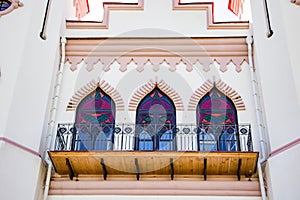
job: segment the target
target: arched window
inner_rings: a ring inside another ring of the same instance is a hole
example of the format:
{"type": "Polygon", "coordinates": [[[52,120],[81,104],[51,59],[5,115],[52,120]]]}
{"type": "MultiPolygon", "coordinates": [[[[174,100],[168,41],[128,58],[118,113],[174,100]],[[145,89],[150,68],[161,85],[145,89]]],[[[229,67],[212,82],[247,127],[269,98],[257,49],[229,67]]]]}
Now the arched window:
{"type": "Polygon", "coordinates": [[[75,125],[77,130],[77,134],[73,147],[76,150],[112,150],[113,145],[113,131],[115,124],[115,104],[113,100],[103,91],[98,86],[95,91],[86,96],[79,104],[77,108],[76,115],[75,125]]]}
{"type": "Polygon", "coordinates": [[[199,143],[200,151],[238,151],[237,128],[237,112],[235,107],[232,101],[225,95],[216,88],[214,87],[200,100],[197,106],[197,124],[199,131],[199,143]]]}
{"type": "Polygon", "coordinates": [[[173,101],[156,86],[150,93],[143,98],[139,104],[137,109],[136,120],[136,130],[137,134],[136,145],[136,150],[175,150],[175,131],[174,131],[176,123],[176,110],[173,101]]]}
{"type": "Polygon", "coordinates": [[[0,11],[3,11],[7,9],[11,6],[12,2],[7,0],[0,0],[0,11]]]}

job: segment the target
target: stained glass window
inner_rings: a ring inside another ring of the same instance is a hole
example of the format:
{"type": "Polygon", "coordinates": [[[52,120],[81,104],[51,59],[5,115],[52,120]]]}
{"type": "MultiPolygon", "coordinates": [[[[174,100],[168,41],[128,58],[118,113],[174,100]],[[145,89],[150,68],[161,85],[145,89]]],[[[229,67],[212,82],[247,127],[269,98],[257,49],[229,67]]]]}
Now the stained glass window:
{"type": "Polygon", "coordinates": [[[165,94],[158,88],[156,87],[147,95],[143,98],[139,104],[137,109],[136,120],[136,129],[139,135],[137,138],[136,147],[137,150],[174,150],[175,146],[174,139],[174,130],[176,122],[176,110],[173,101],[165,94]]]}
{"type": "Polygon", "coordinates": [[[207,143],[206,150],[213,151],[236,151],[237,149],[237,114],[236,109],[232,101],[225,95],[216,88],[214,86],[199,102],[197,108],[197,124],[199,128],[199,144],[200,150],[204,150],[207,143]]]}
{"type": "Polygon", "coordinates": [[[113,134],[113,130],[115,122],[115,105],[113,100],[103,91],[97,86],[96,90],[91,93],[83,99],[80,103],[77,108],[76,118],[75,122],[78,133],[76,140],[80,140],[76,145],[75,149],[82,150],[112,150],[113,134]]]}
{"type": "Polygon", "coordinates": [[[11,2],[7,0],[0,0],[0,11],[4,11],[5,10],[11,6],[11,2]]]}

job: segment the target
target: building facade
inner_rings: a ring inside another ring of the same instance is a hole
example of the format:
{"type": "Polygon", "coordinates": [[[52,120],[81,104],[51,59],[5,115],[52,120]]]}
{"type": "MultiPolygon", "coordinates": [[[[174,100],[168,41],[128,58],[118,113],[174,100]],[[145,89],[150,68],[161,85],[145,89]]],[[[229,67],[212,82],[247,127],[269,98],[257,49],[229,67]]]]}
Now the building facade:
{"type": "Polygon", "coordinates": [[[250,2],[253,21],[223,22],[214,22],[214,3],[182,3],[176,0],[140,0],[135,3],[103,3],[104,15],[102,22],[82,21],[71,19],[74,14],[73,1],[56,1],[40,2],[8,0],[0,3],[0,25],[5,28],[1,33],[0,86],[1,90],[0,139],[1,198],[6,199],[130,199],[144,198],[155,199],[299,199],[300,194],[297,189],[298,171],[294,170],[298,163],[299,141],[296,125],[300,117],[300,84],[297,79],[299,59],[297,55],[299,49],[297,33],[298,29],[293,19],[299,18],[299,7],[296,2],[281,0],[277,2],[267,1],[268,17],[263,2],[250,2]]]}

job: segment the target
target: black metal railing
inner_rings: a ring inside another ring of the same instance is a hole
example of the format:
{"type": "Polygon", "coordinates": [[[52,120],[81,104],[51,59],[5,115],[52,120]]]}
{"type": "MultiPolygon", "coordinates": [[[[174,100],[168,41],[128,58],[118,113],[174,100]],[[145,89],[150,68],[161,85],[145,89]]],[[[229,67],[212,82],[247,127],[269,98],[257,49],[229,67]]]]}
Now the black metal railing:
{"type": "Polygon", "coordinates": [[[235,151],[253,151],[253,147],[250,124],[228,125],[207,125],[185,124],[179,124],[175,125],[171,124],[167,124],[163,125],[159,124],[149,124],[145,125],[135,124],[76,124],[67,123],[63,124],[58,124],[56,141],[54,150],[59,151],[93,151],[97,150],[108,151],[166,151],[224,151],[228,152],[235,151]]]}

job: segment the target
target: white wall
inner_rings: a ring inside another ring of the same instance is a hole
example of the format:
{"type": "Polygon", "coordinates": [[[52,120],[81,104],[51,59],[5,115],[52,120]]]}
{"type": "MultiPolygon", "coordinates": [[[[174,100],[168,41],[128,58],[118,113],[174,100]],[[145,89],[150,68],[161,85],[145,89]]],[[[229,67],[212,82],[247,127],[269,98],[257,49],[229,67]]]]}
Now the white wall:
{"type": "MultiPolygon", "coordinates": [[[[281,8],[277,3],[275,4],[270,3],[270,10],[272,22],[272,27],[274,30],[274,35],[270,38],[266,38],[266,26],[264,19],[262,5],[260,2],[253,2],[252,7],[257,11],[253,14],[254,42],[255,55],[256,61],[256,65],[260,78],[264,102],[265,111],[271,144],[272,151],[277,148],[298,137],[298,129],[296,125],[300,119],[300,108],[297,96],[296,86],[294,80],[293,68],[291,62],[291,55],[289,53],[289,41],[285,29],[285,23],[283,20],[281,8]]],[[[295,44],[290,44],[295,48],[295,44]]]]}
{"type": "MultiPolygon", "coordinates": [[[[289,1],[282,0],[278,1],[268,1],[271,24],[274,34],[271,38],[266,37],[267,30],[262,1],[251,1],[253,14],[254,47],[255,51],[255,61],[259,77],[263,97],[264,111],[268,133],[270,140],[271,152],[299,138],[299,129],[298,125],[300,120],[299,87],[299,82],[298,78],[300,61],[298,52],[300,51],[298,32],[300,31],[299,27],[296,23],[295,19],[299,18],[300,7],[293,4],[289,1]]],[[[291,149],[268,159],[267,174],[270,187],[269,194],[272,199],[299,199],[300,192],[298,186],[298,181],[296,177],[299,177],[297,170],[293,167],[300,165],[299,159],[295,157],[297,149],[299,153],[299,147],[292,147],[291,149]]]]}
{"type": "Polygon", "coordinates": [[[270,180],[269,184],[270,195],[270,199],[278,200],[287,199],[300,199],[299,184],[298,185],[300,175],[300,171],[296,168],[299,164],[299,160],[300,144],[280,154],[276,155],[269,160],[268,164],[270,180]]]}
{"type": "MultiPolygon", "coordinates": [[[[51,99],[52,83],[53,78],[58,66],[59,39],[64,3],[56,1],[52,1],[46,33],[47,40],[42,40],[39,36],[42,26],[46,1],[35,1],[23,0],[24,6],[15,10],[11,13],[0,18],[1,33],[0,42],[1,46],[0,50],[1,58],[0,63],[2,76],[0,82],[1,98],[0,109],[0,136],[7,138],[12,141],[37,153],[38,153],[40,143],[44,128],[47,123],[49,113],[46,112],[49,106],[49,99],[51,99]]],[[[0,189],[2,198],[15,200],[22,199],[40,199],[40,195],[44,174],[40,173],[42,169],[42,161],[40,157],[23,150],[17,144],[17,146],[10,143],[2,142],[0,153],[1,160],[0,169],[0,189]]]]}

